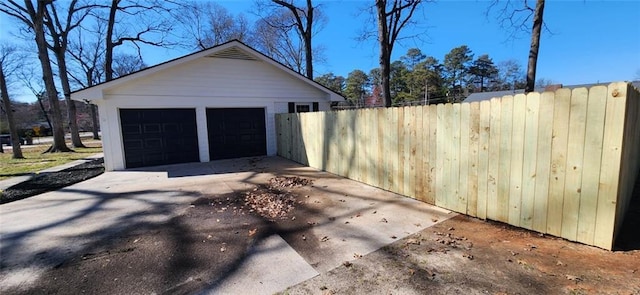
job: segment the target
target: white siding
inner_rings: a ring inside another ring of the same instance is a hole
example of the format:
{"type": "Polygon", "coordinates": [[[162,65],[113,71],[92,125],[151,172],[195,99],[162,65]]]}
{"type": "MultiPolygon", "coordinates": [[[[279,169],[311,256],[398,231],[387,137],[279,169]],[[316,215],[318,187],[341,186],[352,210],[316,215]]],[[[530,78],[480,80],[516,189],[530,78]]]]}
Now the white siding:
{"type": "Polygon", "coordinates": [[[328,100],[328,94],[315,88],[295,77],[261,61],[242,60],[219,58],[201,58],[139,79],[133,80],[122,86],[106,92],[107,95],[124,96],[143,96],[160,97],[164,96],[220,98],[227,100],[245,100],[249,98],[256,98],[277,100],[304,99],[328,100]]]}

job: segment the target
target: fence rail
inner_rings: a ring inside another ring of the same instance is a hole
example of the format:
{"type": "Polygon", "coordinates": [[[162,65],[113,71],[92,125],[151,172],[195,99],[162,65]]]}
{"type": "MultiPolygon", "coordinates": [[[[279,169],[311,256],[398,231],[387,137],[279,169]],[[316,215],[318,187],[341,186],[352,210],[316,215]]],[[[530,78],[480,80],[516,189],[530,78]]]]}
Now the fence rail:
{"type": "Polygon", "coordinates": [[[294,114],[277,114],[278,155],[312,167],[340,175],[474,217],[494,220],[610,250],[631,198],[640,163],[637,153],[640,143],[640,92],[630,84],[623,82],[589,88],[562,89],[552,92],[521,94],[477,102],[394,108],[387,108],[294,114]]]}

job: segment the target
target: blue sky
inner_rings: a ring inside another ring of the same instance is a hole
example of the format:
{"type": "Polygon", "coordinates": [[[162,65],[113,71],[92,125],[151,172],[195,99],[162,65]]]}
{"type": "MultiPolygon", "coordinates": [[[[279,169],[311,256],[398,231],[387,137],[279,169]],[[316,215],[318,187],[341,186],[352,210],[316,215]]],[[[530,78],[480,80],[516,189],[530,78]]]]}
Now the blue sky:
{"type": "MultiPolygon", "coordinates": [[[[637,79],[640,74],[640,1],[597,1],[587,0],[571,1],[547,0],[545,11],[545,20],[552,33],[543,32],[538,65],[538,78],[548,79],[565,85],[637,79]]],[[[521,38],[509,40],[507,31],[501,29],[495,18],[484,15],[490,1],[460,1],[442,0],[434,3],[427,3],[415,17],[417,26],[406,31],[406,35],[419,34],[420,38],[405,40],[394,48],[393,61],[405,54],[409,48],[420,48],[424,54],[434,56],[441,61],[452,48],[466,44],[475,55],[488,54],[496,63],[515,58],[526,69],[530,38],[528,34],[521,34],[521,38]]],[[[372,1],[348,1],[344,0],[324,1],[314,0],[321,4],[328,21],[316,35],[315,44],[323,47],[325,62],[315,65],[316,76],[329,72],[345,76],[356,68],[366,72],[377,66],[378,47],[374,39],[363,42],[355,41],[359,33],[371,19],[364,10],[372,1]]],[[[155,49],[147,48],[144,52],[145,63],[152,65],[190,53],[183,49],[155,49]]],[[[216,1],[233,13],[244,13],[249,19],[256,18],[251,12],[253,1],[242,0],[216,1]]],[[[3,28],[7,19],[3,15],[1,22],[3,28]]],[[[0,32],[0,38],[6,38],[8,34],[0,32]]]]}
{"type": "MultiPolygon", "coordinates": [[[[551,32],[543,32],[538,65],[538,78],[543,78],[567,85],[637,79],[640,69],[640,1],[591,1],[568,1],[548,0],[545,9],[545,20],[551,32]]],[[[488,53],[495,63],[515,58],[525,70],[531,36],[522,33],[519,39],[509,39],[509,33],[501,29],[495,18],[484,15],[490,1],[460,1],[442,0],[424,5],[424,10],[416,15],[417,26],[405,35],[419,34],[420,38],[405,40],[394,48],[392,61],[397,59],[413,47],[420,48],[424,54],[434,56],[441,61],[452,48],[466,44],[477,56],[488,53]]],[[[345,76],[354,69],[369,70],[378,66],[378,47],[374,39],[362,43],[356,39],[370,17],[363,11],[371,1],[336,1],[319,1],[328,19],[324,28],[316,34],[315,44],[323,46],[326,62],[315,65],[315,76],[329,72],[345,76]]],[[[251,18],[252,1],[217,1],[233,13],[244,12],[247,17],[251,18]]],[[[154,64],[188,52],[165,51],[149,56],[147,63],[154,64]]]]}

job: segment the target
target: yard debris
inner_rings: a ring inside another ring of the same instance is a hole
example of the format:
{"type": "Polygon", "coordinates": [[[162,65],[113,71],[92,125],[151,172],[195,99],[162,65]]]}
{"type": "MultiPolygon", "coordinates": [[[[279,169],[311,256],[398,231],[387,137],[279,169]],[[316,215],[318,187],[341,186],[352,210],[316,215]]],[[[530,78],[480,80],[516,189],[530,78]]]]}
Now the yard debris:
{"type": "MultiPolygon", "coordinates": [[[[249,207],[261,216],[266,218],[271,221],[286,218],[288,213],[292,211],[296,202],[296,197],[291,193],[270,188],[260,186],[245,194],[244,204],[249,207]]],[[[294,216],[291,220],[295,220],[294,216]]]]}
{"type": "Polygon", "coordinates": [[[276,177],[269,180],[269,186],[272,188],[288,188],[304,186],[313,184],[312,180],[295,176],[293,177],[276,177]]]}

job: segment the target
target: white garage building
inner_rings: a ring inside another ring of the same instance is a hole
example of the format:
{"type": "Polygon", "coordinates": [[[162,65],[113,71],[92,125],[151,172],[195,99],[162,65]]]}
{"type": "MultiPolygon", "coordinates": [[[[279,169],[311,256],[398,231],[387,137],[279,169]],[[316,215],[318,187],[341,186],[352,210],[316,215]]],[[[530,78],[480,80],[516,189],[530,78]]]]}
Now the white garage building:
{"type": "Polygon", "coordinates": [[[279,113],[329,110],[332,101],[344,101],[342,96],[297,73],[236,40],[163,63],[111,81],[77,91],[71,94],[73,100],[95,103],[99,109],[105,165],[107,171],[139,167],[191,162],[207,162],[212,160],[277,154],[275,114],[279,113]]]}

